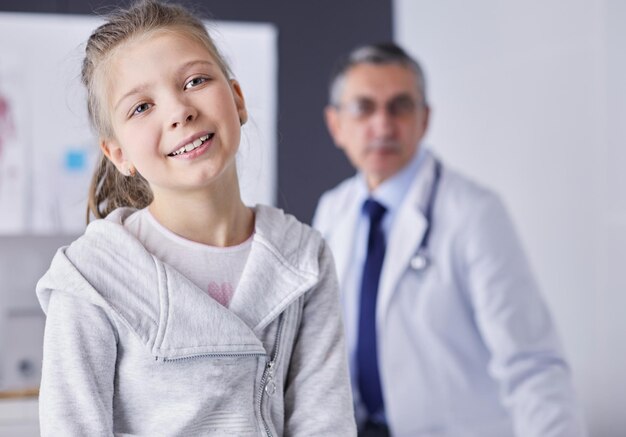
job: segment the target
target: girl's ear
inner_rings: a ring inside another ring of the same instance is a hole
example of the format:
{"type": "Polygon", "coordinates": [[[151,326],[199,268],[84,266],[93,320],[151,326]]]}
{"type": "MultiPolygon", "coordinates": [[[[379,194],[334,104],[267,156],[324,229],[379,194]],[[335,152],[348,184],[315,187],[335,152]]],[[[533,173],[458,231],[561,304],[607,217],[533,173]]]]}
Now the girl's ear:
{"type": "Polygon", "coordinates": [[[239,84],[235,79],[230,79],[232,89],[235,102],[241,125],[245,124],[248,118],[247,110],[246,108],[245,101],[242,90],[239,84]]]}
{"type": "Polygon", "coordinates": [[[121,173],[125,175],[129,175],[132,164],[125,159],[124,155],[123,150],[119,144],[114,140],[100,139],[100,147],[103,153],[115,166],[121,173]]]}

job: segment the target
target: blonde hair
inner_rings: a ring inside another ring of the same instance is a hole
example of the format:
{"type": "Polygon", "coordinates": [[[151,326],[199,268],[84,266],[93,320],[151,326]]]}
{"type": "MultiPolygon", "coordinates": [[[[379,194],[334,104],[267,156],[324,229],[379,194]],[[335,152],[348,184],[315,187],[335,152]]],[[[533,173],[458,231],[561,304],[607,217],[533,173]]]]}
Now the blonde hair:
{"type": "MultiPolygon", "coordinates": [[[[93,32],[87,41],[81,75],[82,82],[87,91],[87,108],[91,123],[100,139],[112,139],[114,135],[105,99],[104,82],[107,75],[108,61],[117,49],[124,43],[156,31],[165,29],[182,32],[204,46],[216,61],[226,78],[231,78],[232,74],[226,62],[219,52],[201,20],[184,7],[155,0],[139,0],[127,9],[120,9],[109,15],[107,21],[93,32]]],[[[89,189],[87,216],[87,223],[93,217],[102,218],[118,207],[128,206],[138,208],[144,208],[152,202],[153,195],[148,183],[140,174],[126,176],[119,172],[108,158],[102,155],[96,167],[89,189]]]]}

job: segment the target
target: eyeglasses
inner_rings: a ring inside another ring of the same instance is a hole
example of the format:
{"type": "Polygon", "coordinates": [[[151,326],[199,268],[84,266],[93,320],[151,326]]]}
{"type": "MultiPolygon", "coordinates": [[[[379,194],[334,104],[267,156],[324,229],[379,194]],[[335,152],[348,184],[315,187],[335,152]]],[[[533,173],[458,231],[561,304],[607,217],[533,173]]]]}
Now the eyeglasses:
{"type": "MultiPolygon", "coordinates": [[[[384,108],[389,116],[396,118],[400,118],[415,114],[417,108],[425,106],[423,102],[418,102],[412,97],[408,95],[400,95],[390,100],[384,104],[384,108]]],[[[343,111],[353,118],[361,120],[369,118],[378,111],[378,104],[374,101],[368,98],[361,97],[347,103],[335,105],[336,109],[343,111]]]]}

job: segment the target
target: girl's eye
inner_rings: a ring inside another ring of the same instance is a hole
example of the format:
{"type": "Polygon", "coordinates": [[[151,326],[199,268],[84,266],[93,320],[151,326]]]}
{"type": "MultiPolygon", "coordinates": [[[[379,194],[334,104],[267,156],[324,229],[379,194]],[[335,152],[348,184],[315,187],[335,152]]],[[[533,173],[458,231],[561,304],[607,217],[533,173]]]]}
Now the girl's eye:
{"type": "Polygon", "coordinates": [[[134,110],[132,114],[133,115],[138,115],[150,109],[151,105],[147,103],[141,103],[143,104],[139,104],[134,110]]]}
{"type": "Polygon", "coordinates": [[[204,77],[195,77],[187,82],[184,87],[185,89],[189,89],[205,83],[208,79],[204,77]]]}

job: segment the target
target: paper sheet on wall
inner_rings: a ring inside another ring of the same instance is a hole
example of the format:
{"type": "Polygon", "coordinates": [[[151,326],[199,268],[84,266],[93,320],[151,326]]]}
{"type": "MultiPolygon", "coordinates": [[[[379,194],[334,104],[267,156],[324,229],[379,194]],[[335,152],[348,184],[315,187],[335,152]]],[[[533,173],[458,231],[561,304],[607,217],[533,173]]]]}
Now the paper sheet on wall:
{"type": "Polygon", "coordinates": [[[20,79],[21,64],[18,57],[3,54],[0,58],[0,232],[5,233],[23,232],[26,228],[26,179],[27,175],[26,162],[26,134],[29,130],[21,128],[27,121],[24,115],[27,111],[25,106],[28,102],[20,97],[24,92],[24,84],[20,79]]]}
{"type": "MultiPolygon", "coordinates": [[[[80,66],[85,42],[92,30],[102,22],[97,17],[41,14],[0,13],[0,234],[78,234],[84,227],[87,192],[93,169],[100,153],[87,119],[84,92],[80,83],[80,66]]],[[[212,22],[209,27],[218,44],[231,63],[232,68],[244,91],[251,119],[243,130],[238,162],[243,198],[246,203],[275,203],[276,174],[276,107],[277,33],[273,26],[266,24],[212,22]]]]}

